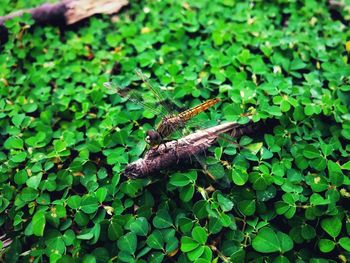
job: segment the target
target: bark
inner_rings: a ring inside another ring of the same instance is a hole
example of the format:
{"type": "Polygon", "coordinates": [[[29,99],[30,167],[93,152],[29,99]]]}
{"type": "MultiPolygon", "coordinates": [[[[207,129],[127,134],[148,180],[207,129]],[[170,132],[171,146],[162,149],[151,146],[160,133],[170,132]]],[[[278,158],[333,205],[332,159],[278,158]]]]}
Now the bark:
{"type": "Polygon", "coordinates": [[[123,173],[124,176],[134,179],[156,174],[157,174],[163,170],[167,170],[176,168],[180,166],[182,167],[187,164],[196,159],[194,156],[204,154],[209,147],[214,144],[219,135],[223,133],[229,133],[231,137],[238,137],[252,133],[260,126],[256,123],[251,123],[244,125],[236,124],[238,123],[229,122],[212,127],[204,130],[200,130],[178,140],[174,140],[160,145],[156,148],[152,148],[145,153],[144,157],[139,159],[134,162],[127,165],[123,173]]]}
{"type": "Polygon", "coordinates": [[[118,12],[122,7],[128,4],[128,0],[64,0],[57,3],[51,4],[47,3],[42,5],[35,8],[24,10],[20,10],[5,16],[0,17],[0,26],[7,20],[23,15],[24,13],[28,13],[32,14],[33,18],[37,23],[44,24],[56,24],[69,25],[96,14],[110,14],[118,12]]]}

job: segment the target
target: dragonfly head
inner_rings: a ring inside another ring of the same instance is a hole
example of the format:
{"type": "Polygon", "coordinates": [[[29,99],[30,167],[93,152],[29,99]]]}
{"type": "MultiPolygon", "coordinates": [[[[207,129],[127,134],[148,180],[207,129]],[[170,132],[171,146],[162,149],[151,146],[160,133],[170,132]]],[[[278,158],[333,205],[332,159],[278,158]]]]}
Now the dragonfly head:
{"type": "Polygon", "coordinates": [[[157,131],[153,130],[148,130],[147,133],[147,137],[146,135],[145,141],[152,146],[158,145],[161,144],[162,140],[161,136],[157,131]]]}

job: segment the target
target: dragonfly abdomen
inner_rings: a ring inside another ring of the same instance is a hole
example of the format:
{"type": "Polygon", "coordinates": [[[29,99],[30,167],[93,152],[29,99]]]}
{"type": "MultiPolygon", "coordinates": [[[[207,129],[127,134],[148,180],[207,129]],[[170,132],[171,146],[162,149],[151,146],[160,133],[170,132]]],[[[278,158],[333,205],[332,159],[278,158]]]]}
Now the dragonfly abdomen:
{"type": "Polygon", "coordinates": [[[220,101],[220,99],[218,98],[213,98],[215,99],[210,99],[194,107],[182,112],[178,115],[181,120],[184,121],[188,121],[188,120],[202,112],[211,107],[220,101]]]}

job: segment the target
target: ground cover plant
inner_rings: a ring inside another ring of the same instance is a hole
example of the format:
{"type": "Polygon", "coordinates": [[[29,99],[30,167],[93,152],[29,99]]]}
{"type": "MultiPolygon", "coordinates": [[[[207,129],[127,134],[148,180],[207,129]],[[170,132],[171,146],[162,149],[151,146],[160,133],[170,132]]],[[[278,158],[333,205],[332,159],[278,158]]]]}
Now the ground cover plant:
{"type": "MultiPolygon", "coordinates": [[[[44,27],[33,26],[33,21],[27,16],[6,22],[9,33],[8,41],[0,49],[0,230],[13,240],[11,247],[1,250],[1,257],[7,262],[295,262],[345,262],[350,258],[349,178],[350,162],[349,67],[350,33],[348,29],[350,14],[345,2],[307,1],[275,1],[253,2],[224,0],[216,1],[177,1],[166,0],[133,2],[117,17],[97,16],[70,28],[44,27]],[[107,93],[102,83],[111,79],[122,86],[135,86],[147,96],[149,92],[135,76],[134,69],[139,68],[157,84],[167,89],[176,104],[190,107],[212,97],[221,97],[222,104],[202,118],[237,121],[248,111],[256,122],[274,118],[278,124],[270,130],[238,139],[239,147],[224,143],[212,149],[212,157],[206,160],[222,170],[214,176],[219,180],[228,179],[230,185],[225,187],[212,182],[200,169],[167,172],[153,178],[129,180],[121,176],[122,167],[140,156],[146,147],[144,132],[155,125],[156,117],[132,102],[107,93]]],[[[24,0],[12,5],[23,8],[24,0]]]]}

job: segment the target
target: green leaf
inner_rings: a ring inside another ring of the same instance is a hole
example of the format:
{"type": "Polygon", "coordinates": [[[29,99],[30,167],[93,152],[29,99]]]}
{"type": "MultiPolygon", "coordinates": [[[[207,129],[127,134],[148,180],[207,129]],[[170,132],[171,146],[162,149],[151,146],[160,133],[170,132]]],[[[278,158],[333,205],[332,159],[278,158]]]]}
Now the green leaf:
{"type": "Polygon", "coordinates": [[[31,113],[37,110],[38,106],[36,103],[26,103],[28,104],[24,104],[22,107],[25,112],[30,113],[31,113]]]}
{"type": "Polygon", "coordinates": [[[289,259],[286,257],[282,255],[277,256],[275,259],[274,257],[273,263],[290,263],[289,259]]]}
{"type": "Polygon", "coordinates": [[[208,165],[207,169],[208,173],[212,175],[212,177],[216,178],[216,180],[217,180],[225,176],[225,171],[223,166],[219,163],[215,163],[215,164],[208,165]]]}
{"type": "Polygon", "coordinates": [[[42,210],[40,210],[35,213],[32,220],[33,231],[34,235],[39,236],[43,236],[44,231],[46,223],[45,212],[42,210]]]}
{"type": "Polygon", "coordinates": [[[241,186],[245,184],[248,180],[249,176],[247,172],[243,170],[239,169],[232,169],[231,172],[231,176],[232,180],[236,185],[241,186]]]}
{"type": "Polygon", "coordinates": [[[69,229],[67,230],[66,230],[63,236],[62,235],[63,240],[67,246],[68,246],[72,245],[74,241],[76,236],[73,230],[69,229]]]}
{"type": "Polygon", "coordinates": [[[23,121],[25,117],[25,114],[21,113],[23,114],[16,114],[16,115],[12,117],[12,121],[15,126],[19,128],[23,121]]]}
{"type": "Polygon", "coordinates": [[[166,252],[169,253],[176,250],[178,247],[178,243],[179,245],[178,239],[175,237],[173,237],[173,238],[166,242],[166,252]]]}
{"type": "Polygon", "coordinates": [[[195,191],[195,187],[194,184],[189,184],[191,185],[186,185],[185,187],[181,188],[180,193],[180,199],[184,202],[189,202],[193,197],[195,191]]]}
{"type": "Polygon", "coordinates": [[[315,193],[311,195],[310,200],[310,204],[315,206],[320,205],[326,205],[330,203],[330,200],[329,199],[325,199],[320,195],[317,193],[315,193]]]}
{"type": "Polygon", "coordinates": [[[194,223],[193,220],[190,219],[185,217],[181,217],[183,218],[180,218],[178,222],[180,230],[184,233],[189,233],[192,229],[194,223]]]}
{"type": "Polygon", "coordinates": [[[174,173],[170,178],[170,179],[169,183],[175,186],[180,186],[178,187],[189,185],[187,184],[193,183],[196,181],[197,177],[197,171],[193,170],[191,170],[185,173],[174,173]]]}
{"type": "Polygon", "coordinates": [[[303,153],[304,157],[305,157],[309,159],[314,159],[320,157],[320,153],[318,149],[314,146],[312,145],[308,145],[304,148],[303,153]]]}
{"type": "Polygon", "coordinates": [[[252,152],[253,154],[257,154],[262,147],[263,145],[263,143],[261,142],[257,143],[250,144],[245,146],[245,148],[252,152]]]}
{"type": "Polygon", "coordinates": [[[111,241],[115,241],[120,239],[119,238],[123,235],[123,229],[121,225],[115,220],[111,220],[111,221],[108,227],[108,237],[111,241]]]}
{"type": "Polygon", "coordinates": [[[155,230],[147,239],[146,242],[148,246],[154,249],[163,249],[164,243],[163,239],[162,234],[159,230],[155,230]]]}
{"type": "Polygon", "coordinates": [[[41,147],[45,145],[44,141],[46,137],[46,134],[43,132],[39,132],[34,136],[30,137],[25,140],[25,142],[28,146],[35,147],[41,147]]]}
{"type": "Polygon", "coordinates": [[[12,136],[13,137],[9,137],[4,143],[5,150],[6,149],[23,149],[23,140],[20,138],[12,136]]]}
{"type": "Polygon", "coordinates": [[[149,229],[149,225],[146,218],[144,217],[138,217],[130,226],[130,230],[136,234],[136,235],[143,236],[147,236],[148,231],[149,229]]]}
{"type": "Polygon", "coordinates": [[[319,158],[317,158],[310,161],[310,167],[311,167],[317,170],[317,171],[321,171],[326,170],[324,169],[328,166],[327,165],[326,159],[325,159],[321,157],[319,158]]]}
{"type": "Polygon", "coordinates": [[[37,190],[32,188],[26,187],[27,188],[23,188],[23,189],[20,196],[23,201],[27,202],[32,201],[38,196],[38,192],[37,190]]]}
{"type": "Polygon", "coordinates": [[[204,228],[200,227],[201,226],[197,226],[193,228],[192,232],[192,236],[194,240],[203,245],[206,243],[208,235],[204,228]]]}
{"type": "Polygon", "coordinates": [[[154,263],[160,263],[164,262],[164,260],[165,254],[162,252],[151,252],[149,257],[149,261],[147,262],[154,263]]]}
{"type": "Polygon", "coordinates": [[[39,174],[31,176],[26,182],[27,186],[33,188],[33,189],[37,189],[41,181],[42,177],[42,173],[39,173],[39,174]]]}
{"type": "Polygon", "coordinates": [[[185,186],[191,183],[191,179],[190,179],[187,177],[182,173],[174,173],[170,178],[170,179],[169,183],[175,186],[180,186],[178,187],[185,186]]]}
{"type": "Polygon", "coordinates": [[[196,260],[203,254],[204,250],[204,246],[200,246],[198,247],[193,250],[189,252],[188,253],[187,255],[188,257],[192,262],[196,260]]]}
{"type": "Polygon", "coordinates": [[[118,255],[118,259],[123,262],[132,262],[134,263],[135,261],[134,256],[129,253],[125,251],[119,251],[118,255]]]}
{"type": "Polygon", "coordinates": [[[316,232],[314,228],[311,225],[305,224],[301,226],[301,234],[303,238],[307,240],[311,240],[311,239],[315,238],[316,234],[316,232]]]}
{"type": "Polygon", "coordinates": [[[167,228],[173,225],[172,220],[172,219],[169,214],[168,210],[162,209],[158,211],[156,215],[153,219],[153,224],[155,227],[160,229],[167,228]]]}
{"type": "Polygon", "coordinates": [[[196,202],[193,207],[193,211],[198,219],[200,219],[204,218],[208,215],[207,206],[207,201],[203,200],[200,200],[196,202]]]}
{"type": "Polygon", "coordinates": [[[234,204],[233,203],[230,199],[227,198],[223,195],[219,193],[217,196],[218,204],[219,202],[221,209],[222,207],[222,211],[226,212],[232,210],[234,204]]]}
{"type": "Polygon", "coordinates": [[[340,167],[345,170],[350,170],[350,161],[347,162],[340,167]]]}
{"type": "Polygon", "coordinates": [[[95,213],[99,206],[97,198],[93,196],[86,195],[82,198],[80,207],[82,211],[88,214],[89,214],[95,213]]]}
{"type": "Polygon", "coordinates": [[[193,250],[199,246],[199,243],[192,239],[192,238],[185,236],[184,235],[181,239],[181,244],[180,248],[182,252],[188,252],[193,250]]]}
{"type": "Polygon", "coordinates": [[[92,239],[94,235],[92,231],[90,229],[87,229],[83,230],[78,236],[77,234],[77,239],[84,240],[90,240],[92,239]]]}
{"type": "Polygon", "coordinates": [[[346,251],[350,252],[350,238],[348,237],[343,237],[341,238],[340,238],[339,242],[340,246],[344,248],[346,251]]]}
{"type": "Polygon", "coordinates": [[[243,200],[238,203],[238,207],[243,214],[247,216],[250,216],[254,214],[255,213],[256,205],[256,201],[254,200],[243,200]]]}
{"type": "Polygon", "coordinates": [[[137,239],[136,235],[132,232],[130,232],[120,237],[117,243],[119,249],[130,254],[134,254],[136,250],[137,243],[137,239]]]}
{"type": "Polygon", "coordinates": [[[26,183],[26,182],[28,178],[27,172],[25,170],[22,170],[18,171],[15,175],[14,180],[17,185],[21,185],[25,183],[26,183]]]}
{"type": "Polygon", "coordinates": [[[275,206],[276,212],[277,214],[281,215],[285,213],[290,209],[291,205],[283,201],[277,201],[276,203],[275,201],[275,206]]]}
{"type": "Polygon", "coordinates": [[[287,235],[281,232],[277,232],[277,233],[270,228],[268,227],[264,227],[259,231],[257,235],[253,240],[252,245],[255,250],[262,253],[270,253],[279,252],[284,253],[291,250],[293,247],[293,242],[291,238],[287,235]]]}
{"type": "Polygon", "coordinates": [[[339,217],[335,216],[334,217],[326,218],[321,221],[321,226],[324,231],[334,238],[336,238],[340,233],[342,227],[342,223],[339,217]]]}
{"type": "Polygon", "coordinates": [[[84,256],[82,260],[83,260],[83,263],[96,263],[97,261],[96,262],[96,257],[92,255],[88,254],[84,255],[84,256]]]}
{"type": "Polygon", "coordinates": [[[107,193],[107,189],[103,187],[98,189],[97,190],[95,194],[99,202],[101,203],[106,199],[107,193]]]}
{"type": "Polygon", "coordinates": [[[339,164],[334,162],[330,160],[328,162],[328,166],[329,176],[331,183],[335,186],[340,186],[343,184],[344,180],[344,175],[341,170],[341,168],[339,164]]]}
{"type": "Polygon", "coordinates": [[[288,112],[290,110],[291,106],[289,102],[285,100],[283,100],[280,105],[280,108],[282,112],[288,112]]]}
{"type": "Polygon", "coordinates": [[[47,250],[51,252],[50,255],[50,260],[52,255],[57,255],[60,257],[56,257],[58,260],[66,250],[66,246],[63,239],[61,234],[56,232],[52,232],[45,240],[45,243],[47,247],[47,250]]]}
{"type": "Polygon", "coordinates": [[[127,181],[122,183],[120,188],[122,192],[127,194],[132,197],[135,197],[140,194],[141,190],[142,190],[143,186],[142,182],[138,180],[130,180],[132,181],[127,181]]]}
{"type": "Polygon", "coordinates": [[[318,243],[320,251],[324,253],[328,253],[332,251],[334,249],[335,245],[334,241],[327,239],[320,239],[319,244],[318,243]]]}
{"type": "Polygon", "coordinates": [[[203,246],[204,248],[203,254],[201,255],[199,260],[201,260],[201,261],[197,263],[203,262],[201,263],[207,262],[211,262],[213,259],[213,253],[211,248],[207,246],[203,246]]]}
{"type": "Polygon", "coordinates": [[[209,224],[208,229],[209,233],[215,234],[220,232],[221,231],[223,226],[220,219],[212,217],[212,218],[209,219],[209,224]]]}
{"type": "Polygon", "coordinates": [[[74,209],[78,209],[80,207],[81,201],[82,198],[80,196],[76,195],[73,195],[69,197],[67,201],[67,205],[71,208],[74,209]]]}
{"type": "Polygon", "coordinates": [[[12,156],[11,156],[10,160],[16,163],[20,163],[26,160],[27,154],[26,152],[19,152],[21,153],[17,153],[12,156]]]}
{"type": "Polygon", "coordinates": [[[57,140],[52,144],[54,144],[54,148],[57,153],[59,153],[65,150],[67,146],[67,144],[63,141],[57,140]]]}

